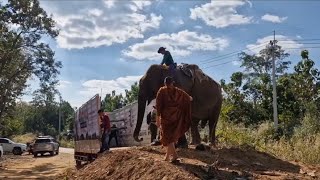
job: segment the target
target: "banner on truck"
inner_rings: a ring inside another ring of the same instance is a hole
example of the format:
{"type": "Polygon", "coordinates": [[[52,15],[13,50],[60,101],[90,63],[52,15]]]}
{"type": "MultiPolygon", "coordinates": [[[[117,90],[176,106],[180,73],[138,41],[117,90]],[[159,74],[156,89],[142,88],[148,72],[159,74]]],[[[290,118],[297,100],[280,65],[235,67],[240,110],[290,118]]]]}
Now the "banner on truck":
{"type": "MultiPolygon", "coordinates": [[[[119,135],[118,139],[120,147],[121,146],[136,146],[150,144],[151,140],[150,134],[148,128],[148,126],[146,122],[146,114],[144,117],[140,132],[140,136],[144,139],[142,142],[137,142],[133,139],[133,135],[135,127],[137,122],[138,108],[138,101],[133,103],[126,106],[109,113],[109,116],[111,121],[111,125],[115,125],[119,130],[119,135]]],[[[111,142],[111,146],[114,147],[115,143],[116,142],[111,142]]]]}
{"type": "Polygon", "coordinates": [[[100,108],[101,104],[99,95],[96,95],[88,101],[83,105],[76,111],[76,119],[75,123],[76,133],[76,140],[78,140],[99,139],[100,137],[99,117],[97,112],[100,108]]]}

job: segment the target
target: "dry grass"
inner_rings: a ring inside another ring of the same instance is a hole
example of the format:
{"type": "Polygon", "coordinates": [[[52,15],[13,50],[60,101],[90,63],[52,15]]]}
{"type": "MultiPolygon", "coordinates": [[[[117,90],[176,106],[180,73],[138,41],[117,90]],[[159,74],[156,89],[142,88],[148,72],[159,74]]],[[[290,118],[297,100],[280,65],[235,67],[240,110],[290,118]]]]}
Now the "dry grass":
{"type": "Polygon", "coordinates": [[[306,136],[302,136],[297,132],[289,139],[281,138],[277,141],[272,138],[275,132],[271,123],[264,123],[259,127],[255,129],[245,128],[239,124],[235,124],[226,122],[220,122],[218,126],[218,131],[217,131],[219,143],[226,146],[236,146],[240,147],[245,146],[250,146],[260,151],[270,153],[280,158],[292,161],[298,161],[306,163],[316,164],[320,164],[320,134],[310,134],[306,136]]]}
{"type": "Polygon", "coordinates": [[[37,135],[30,133],[28,133],[26,134],[13,136],[12,139],[14,142],[21,143],[25,143],[25,144],[29,142],[32,142],[35,138],[36,140],[37,135]]]}
{"type": "Polygon", "coordinates": [[[74,148],[74,141],[72,140],[67,140],[63,138],[58,142],[60,142],[60,146],[62,147],[69,148],[74,148]]]}

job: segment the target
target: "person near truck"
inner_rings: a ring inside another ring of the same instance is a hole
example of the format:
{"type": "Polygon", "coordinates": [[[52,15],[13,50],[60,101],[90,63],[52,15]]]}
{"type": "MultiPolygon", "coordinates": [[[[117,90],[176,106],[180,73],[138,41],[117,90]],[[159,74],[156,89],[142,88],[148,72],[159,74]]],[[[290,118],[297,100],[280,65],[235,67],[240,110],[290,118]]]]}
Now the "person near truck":
{"type": "Polygon", "coordinates": [[[160,141],[160,135],[158,135],[158,128],[156,124],[157,114],[156,108],[154,105],[153,108],[151,112],[150,113],[150,117],[149,128],[151,135],[151,146],[156,146],[161,144],[160,141]]]}
{"type": "Polygon", "coordinates": [[[190,127],[191,121],[191,105],[192,97],[187,94],[186,92],[181,89],[174,86],[174,82],[172,77],[166,77],[164,81],[165,86],[160,88],[158,92],[156,98],[157,122],[157,126],[160,127],[160,140],[162,145],[166,147],[166,154],[164,160],[169,161],[171,155],[172,157],[171,162],[178,162],[178,157],[175,148],[175,144],[178,140],[181,137],[187,132],[190,127]]]}
{"type": "Polygon", "coordinates": [[[102,134],[101,139],[102,145],[100,150],[100,154],[101,153],[105,151],[109,151],[108,141],[110,132],[111,132],[111,128],[109,116],[101,109],[98,112],[101,122],[100,126],[102,134]]]}
{"type": "Polygon", "coordinates": [[[115,124],[113,124],[111,128],[111,132],[109,138],[108,144],[110,147],[110,143],[113,138],[115,138],[116,143],[116,147],[118,147],[119,146],[118,141],[118,131],[119,131],[115,124]]]}

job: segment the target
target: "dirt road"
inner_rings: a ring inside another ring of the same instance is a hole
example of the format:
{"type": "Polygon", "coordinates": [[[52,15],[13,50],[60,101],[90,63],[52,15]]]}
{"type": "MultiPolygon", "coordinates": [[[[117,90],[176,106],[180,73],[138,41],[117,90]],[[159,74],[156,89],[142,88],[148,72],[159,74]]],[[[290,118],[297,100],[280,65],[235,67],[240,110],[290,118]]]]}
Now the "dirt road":
{"type": "Polygon", "coordinates": [[[64,173],[66,169],[73,168],[75,164],[73,156],[73,149],[64,148],[60,148],[60,154],[53,156],[46,155],[42,157],[34,158],[33,155],[23,154],[22,156],[6,155],[0,162],[0,179],[55,179],[59,174],[64,173]]]}

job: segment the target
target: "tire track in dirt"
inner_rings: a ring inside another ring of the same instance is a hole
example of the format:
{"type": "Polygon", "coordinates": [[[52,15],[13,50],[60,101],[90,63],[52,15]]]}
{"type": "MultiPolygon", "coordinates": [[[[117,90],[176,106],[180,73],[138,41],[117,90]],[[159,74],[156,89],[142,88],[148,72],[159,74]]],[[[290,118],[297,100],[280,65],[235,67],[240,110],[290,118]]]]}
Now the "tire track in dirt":
{"type": "Polygon", "coordinates": [[[73,155],[69,153],[60,153],[59,155],[53,156],[45,155],[41,157],[35,158],[31,155],[23,154],[25,155],[19,156],[7,155],[0,163],[0,179],[57,179],[58,175],[64,172],[68,169],[73,168],[75,163],[74,162],[73,155]]]}

